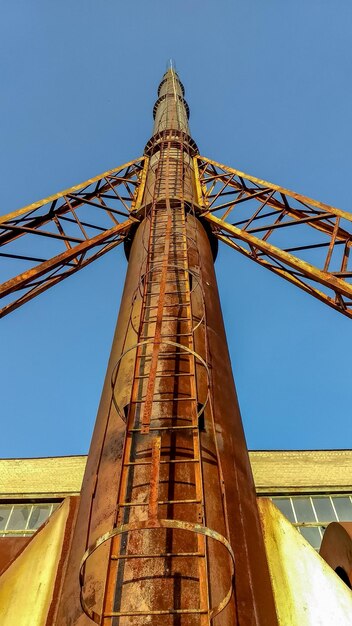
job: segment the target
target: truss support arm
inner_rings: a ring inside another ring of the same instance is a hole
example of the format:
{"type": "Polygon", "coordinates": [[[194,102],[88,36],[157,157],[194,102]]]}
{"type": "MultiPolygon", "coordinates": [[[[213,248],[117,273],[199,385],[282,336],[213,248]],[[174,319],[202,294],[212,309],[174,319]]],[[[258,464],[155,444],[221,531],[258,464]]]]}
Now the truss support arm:
{"type": "Polygon", "coordinates": [[[30,282],[42,276],[48,272],[75,259],[80,255],[85,253],[92,248],[105,242],[112,237],[123,233],[127,233],[130,227],[136,220],[127,220],[127,221],[114,227],[95,237],[81,243],[56,256],[51,259],[40,264],[34,268],[23,273],[4,283],[0,287],[0,297],[3,297],[13,292],[23,288],[30,282]]]}
{"type": "Polygon", "coordinates": [[[199,215],[210,224],[216,237],[237,251],[284,278],[345,315],[352,317],[352,271],[350,250],[352,246],[352,214],[347,212],[232,168],[197,154],[194,158],[195,185],[199,215]]]}
{"type": "Polygon", "coordinates": [[[328,272],[323,271],[285,251],[242,230],[224,221],[209,213],[205,213],[202,219],[206,219],[213,227],[214,234],[221,240],[262,265],[267,267],[276,273],[289,280],[301,288],[322,300],[334,308],[347,315],[352,318],[352,308],[343,303],[342,296],[349,300],[347,301],[352,303],[352,285],[328,272]],[[270,267],[268,262],[257,254],[258,249],[268,257],[273,258],[292,269],[297,271],[300,275],[327,287],[334,291],[337,297],[336,299],[330,298],[323,293],[306,284],[305,285],[291,273],[283,268],[272,266],[270,267]],[[248,244],[249,250],[240,247],[232,240],[239,240],[248,244]]]}
{"type": "Polygon", "coordinates": [[[133,219],[129,219],[124,222],[94,237],[66,250],[66,251],[7,281],[0,286],[0,299],[9,295],[27,288],[29,290],[24,295],[13,302],[0,309],[0,317],[4,316],[45,290],[86,266],[90,263],[104,254],[123,241],[133,223],[138,220],[133,219]],[[97,247],[99,248],[97,252],[89,258],[85,258],[86,253],[97,247]],[[58,274],[54,273],[58,269],[63,271],[58,274]],[[45,277],[43,281],[37,282],[43,276],[45,277]]]}
{"type": "MultiPolygon", "coordinates": [[[[98,183],[108,177],[116,177],[116,173],[133,167],[140,164],[144,164],[146,157],[139,157],[139,158],[126,163],[116,168],[108,170],[98,175],[62,191],[51,195],[43,199],[30,204],[10,213],[0,216],[0,224],[4,224],[27,214],[31,214],[37,209],[54,202],[71,194],[74,194],[84,189],[88,188],[95,183],[98,183]]],[[[70,210],[69,205],[65,210],[70,210]]],[[[125,178],[126,181],[132,176],[125,178]]],[[[82,205],[84,202],[82,199],[82,205]]]]}
{"type": "MultiPolygon", "coordinates": [[[[279,192],[296,200],[301,203],[305,203],[323,211],[329,214],[332,214],[344,219],[351,220],[351,215],[350,213],[315,200],[309,197],[287,189],[278,185],[245,173],[239,170],[227,166],[202,156],[198,156],[194,158],[197,160],[197,167],[199,168],[202,163],[208,164],[216,170],[219,169],[223,170],[223,176],[231,174],[243,180],[247,180],[255,184],[259,188],[266,190],[270,189],[276,192],[279,192]]],[[[221,174],[216,174],[217,178],[221,177],[221,174]]]]}
{"type": "Polygon", "coordinates": [[[288,265],[294,269],[300,271],[309,278],[327,286],[333,289],[334,291],[352,299],[352,286],[340,279],[326,272],[322,271],[306,262],[299,259],[293,255],[270,244],[265,241],[261,240],[250,234],[235,227],[212,215],[207,214],[203,217],[218,228],[223,230],[236,238],[246,242],[251,246],[260,250],[268,255],[277,259],[288,265]]]}
{"type": "Polygon", "coordinates": [[[0,247],[1,269],[0,299],[5,297],[5,304],[0,311],[0,318],[62,280],[86,266],[115,247],[124,240],[132,224],[139,221],[137,216],[143,197],[149,159],[145,155],[138,158],[34,203],[0,217],[0,247]],[[16,294],[16,299],[11,302],[11,294],[16,294]]]}

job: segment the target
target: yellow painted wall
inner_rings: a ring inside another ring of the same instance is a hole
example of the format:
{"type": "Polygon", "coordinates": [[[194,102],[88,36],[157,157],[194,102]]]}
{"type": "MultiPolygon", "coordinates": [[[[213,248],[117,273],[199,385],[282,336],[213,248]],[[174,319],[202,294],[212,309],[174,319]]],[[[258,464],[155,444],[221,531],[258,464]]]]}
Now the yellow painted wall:
{"type": "MultiPolygon", "coordinates": [[[[325,450],[323,451],[253,451],[249,453],[257,491],[259,493],[310,493],[326,491],[339,492],[352,492],[352,450],[325,450]]],[[[69,457],[53,457],[33,459],[0,459],[0,499],[54,497],[79,494],[86,462],[86,456],[73,456],[69,457]]]]}
{"type": "Polygon", "coordinates": [[[340,492],[352,490],[352,450],[326,450],[304,451],[250,451],[250,459],[257,492],[270,494],[279,493],[311,493],[325,491],[340,492]]]}
{"type": "Polygon", "coordinates": [[[70,508],[70,502],[68,498],[55,512],[44,527],[38,532],[20,555],[0,577],[0,626],[45,626],[50,606],[64,539],[66,524],[70,508]]]}
{"type": "Polygon", "coordinates": [[[86,463],[86,456],[73,456],[69,457],[56,457],[25,459],[0,459],[0,498],[7,498],[52,497],[79,494],[81,487],[82,479],[86,463]]]}
{"type": "Polygon", "coordinates": [[[303,537],[280,512],[269,499],[259,497],[258,501],[275,600],[280,626],[352,626],[352,593],[327,564],[303,537]]]}

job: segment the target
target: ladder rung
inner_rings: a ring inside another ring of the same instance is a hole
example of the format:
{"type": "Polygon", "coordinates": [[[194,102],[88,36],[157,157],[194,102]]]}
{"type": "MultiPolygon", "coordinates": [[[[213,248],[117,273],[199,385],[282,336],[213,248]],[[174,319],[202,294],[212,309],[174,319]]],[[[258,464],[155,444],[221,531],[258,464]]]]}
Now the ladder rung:
{"type": "MultiPolygon", "coordinates": [[[[168,257],[168,263],[169,265],[174,264],[181,262],[186,264],[188,261],[188,255],[186,254],[181,254],[182,251],[175,256],[173,255],[168,257]]],[[[162,255],[163,251],[157,251],[159,252],[155,252],[148,254],[148,259],[150,264],[153,264],[160,261],[160,255],[162,255]]],[[[188,272],[187,268],[185,268],[185,272],[187,270],[188,272]]]]}
{"type": "Polygon", "coordinates": [[[140,611],[132,611],[112,612],[103,614],[103,618],[109,618],[129,616],[133,616],[138,617],[138,616],[159,615],[171,615],[194,614],[208,614],[208,611],[205,609],[168,609],[170,610],[140,611]]]}
{"type": "MultiPolygon", "coordinates": [[[[161,282],[157,281],[151,282],[151,281],[147,283],[147,287],[151,286],[153,288],[151,289],[145,289],[144,294],[145,295],[149,296],[150,295],[154,296],[159,295],[160,291],[160,289],[154,293],[153,289],[155,284],[159,287],[160,287],[160,283],[161,282]]],[[[189,289],[174,289],[174,291],[164,291],[165,294],[174,293],[174,294],[183,293],[187,293],[191,290],[189,289]]],[[[176,281],[166,280],[166,285],[169,286],[173,285],[178,286],[177,283],[178,282],[188,283],[188,279],[180,281],[176,281]]]]}
{"type": "MultiPolygon", "coordinates": [[[[199,459],[193,458],[191,459],[180,459],[162,460],[161,459],[160,464],[169,464],[188,463],[199,463],[200,461],[199,459]]],[[[124,463],[123,466],[148,465],[152,465],[152,461],[131,461],[124,463]]]]}
{"type": "Polygon", "coordinates": [[[133,559],[138,558],[136,559],[159,558],[190,558],[199,557],[204,558],[206,554],[199,552],[189,552],[187,553],[164,553],[142,554],[137,554],[115,555],[111,555],[111,560],[129,559],[133,559]]]}
{"type": "MultiPolygon", "coordinates": [[[[185,401],[189,402],[190,401],[196,401],[197,399],[198,398],[190,397],[184,398],[180,398],[174,397],[176,398],[164,398],[166,399],[161,398],[157,398],[152,400],[153,403],[174,402],[178,402],[185,401]]],[[[138,400],[132,400],[130,404],[140,404],[145,402],[145,398],[138,400]]],[[[169,418],[167,419],[171,419],[173,418],[169,418]]],[[[161,418],[156,418],[159,419],[161,418]]]]}
{"type": "MultiPolygon", "coordinates": [[[[187,237],[184,231],[182,230],[177,230],[177,225],[176,228],[172,234],[172,235],[176,235],[176,237],[172,238],[172,236],[170,237],[171,243],[181,242],[179,241],[185,242],[187,241],[187,237]]],[[[151,237],[152,236],[162,237],[166,235],[166,229],[162,228],[157,228],[159,229],[152,229],[151,233],[151,237]]],[[[153,246],[160,246],[160,244],[159,239],[157,243],[156,241],[153,246]]]]}
{"type": "MultiPolygon", "coordinates": [[[[172,360],[177,357],[181,362],[183,356],[184,357],[185,357],[189,360],[193,355],[187,351],[180,351],[172,353],[174,352],[167,353],[159,352],[158,357],[158,361],[163,360],[172,360]]],[[[143,360],[143,365],[147,363],[149,363],[152,358],[152,354],[147,354],[143,355],[137,355],[136,359],[141,360],[143,360]]]]}
{"type": "MultiPolygon", "coordinates": [[[[159,242],[155,244],[154,245],[150,253],[154,253],[163,254],[165,249],[164,242],[159,243],[159,242]]],[[[179,237],[173,241],[171,239],[171,244],[178,244],[178,247],[180,243],[187,244],[187,242],[186,237],[182,237],[182,239],[179,237]]]]}
{"type": "MultiPolygon", "coordinates": [[[[170,244],[177,244],[178,251],[171,249],[169,252],[168,259],[169,263],[171,258],[176,258],[176,260],[184,258],[188,258],[188,253],[187,255],[188,250],[187,241],[179,242],[181,241],[175,241],[170,244]]],[[[164,251],[164,246],[163,248],[155,246],[149,252],[150,255],[157,255],[160,262],[160,256],[164,251]]]]}
{"type": "MultiPolygon", "coordinates": [[[[158,228],[162,227],[163,225],[167,225],[168,221],[168,219],[162,219],[159,217],[152,222],[151,227],[158,228]]],[[[185,224],[184,220],[177,218],[176,218],[172,220],[172,226],[176,226],[180,228],[184,228],[185,224]]]]}
{"type": "MultiPolygon", "coordinates": [[[[165,374],[164,372],[156,372],[156,377],[179,377],[184,376],[193,377],[195,373],[186,372],[165,374]]],[[[147,374],[143,375],[135,375],[134,378],[139,380],[142,379],[148,379],[150,376],[150,374],[147,374]]]]}
{"type": "MultiPolygon", "coordinates": [[[[158,501],[157,503],[158,505],[175,504],[201,504],[202,502],[201,500],[197,499],[189,499],[185,500],[174,500],[158,501]]],[[[119,507],[137,507],[141,506],[144,507],[149,506],[149,502],[121,502],[123,503],[119,503],[119,507]]]]}
{"type": "MultiPolygon", "coordinates": [[[[160,219],[151,224],[151,231],[159,230],[164,229],[166,225],[167,227],[168,220],[160,220],[160,219]]],[[[173,230],[176,228],[182,229],[182,230],[178,232],[182,232],[185,228],[185,224],[183,220],[173,220],[172,224],[173,230]]]]}
{"type": "MultiPolygon", "coordinates": [[[[176,251],[172,249],[169,251],[169,255],[168,258],[174,257],[178,258],[182,256],[182,252],[185,257],[188,250],[188,245],[187,247],[188,240],[189,239],[185,238],[181,242],[179,237],[178,240],[172,241],[171,244],[178,244],[177,247],[178,249],[176,253],[176,251]]],[[[155,251],[156,245],[155,248],[151,250],[151,253],[155,253],[156,249],[155,251]]],[[[162,249],[162,253],[163,251],[165,249],[162,249]]]]}
{"type": "MultiPolygon", "coordinates": [[[[184,226],[182,222],[179,222],[179,224],[173,224],[173,231],[171,235],[171,236],[175,234],[180,235],[180,234],[185,236],[186,237],[184,226]]],[[[157,226],[152,225],[151,229],[151,233],[153,234],[162,231],[162,232],[166,232],[166,228],[161,224],[159,222],[157,226]]]]}
{"type": "MultiPolygon", "coordinates": [[[[189,337],[193,336],[193,333],[181,333],[173,332],[175,333],[163,334],[162,333],[161,338],[172,337],[189,337]]],[[[142,340],[147,340],[152,339],[156,336],[154,335],[141,335],[140,338],[142,340]]]]}
{"type": "MultiPolygon", "coordinates": [[[[177,219],[174,213],[173,216],[172,222],[173,224],[177,223],[177,222],[181,224],[181,225],[184,224],[184,220],[181,218],[182,219],[177,219]]],[[[169,219],[162,220],[159,216],[157,219],[156,217],[154,223],[161,224],[163,223],[167,224],[168,220],[169,219]]]]}
{"type": "MultiPolygon", "coordinates": [[[[175,335],[183,337],[183,336],[187,337],[191,337],[193,336],[193,332],[183,332],[185,333],[179,332],[181,333],[174,331],[176,332],[168,333],[166,334],[162,333],[161,337],[171,337],[175,335]]],[[[149,326],[152,324],[156,324],[157,320],[147,320],[141,323],[146,325],[149,326]]],[[[140,339],[151,339],[154,337],[154,333],[151,337],[146,335],[140,335],[140,339]]],[[[169,321],[168,318],[163,318],[162,323],[165,323],[169,321]]],[[[188,323],[191,324],[192,320],[187,320],[188,323]]],[[[182,324],[186,324],[186,320],[184,320],[182,324]]],[[[178,320],[170,320],[175,322],[178,320]]]]}
{"type": "MultiPolygon", "coordinates": [[[[160,261],[157,267],[153,267],[153,265],[143,276],[143,278],[148,278],[146,277],[155,274],[159,274],[163,272],[163,268],[164,269],[161,262],[160,261]]],[[[186,271],[184,267],[181,267],[177,265],[171,266],[167,263],[167,271],[175,273],[180,272],[184,272],[186,271]]]]}
{"type": "Polygon", "coordinates": [[[176,420],[188,423],[193,423],[193,420],[188,417],[186,417],[175,415],[177,416],[164,416],[152,417],[150,421],[153,422],[164,422],[168,420],[172,420],[173,423],[176,420]]]}
{"type": "MultiPolygon", "coordinates": [[[[177,234],[177,238],[176,236],[173,240],[170,236],[170,240],[172,244],[174,244],[178,241],[182,239],[184,243],[186,243],[192,241],[189,236],[185,234],[183,224],[174,226],[173,224],[173,228],[181,228],[181,229],[177,234]]],[[[152,253],[156,248],[160,248],[164,245],[164,241],[155,241],[151,247],[149,248],[149,252],[152,253]]],[[[161,249],[164,250],[164,248],[161,249]]]]}
{"type": "MultiPolygon", "coordinates": [[[[177,233],[178,236],[173,239],[171,236],[170,240],[170,243],[175,245],[176,244],[182,243],[186,246],[189,241],[189,237],[188,237],[182,232],[177,233]]],[[[157,252],[162,253],[164,252],[164,241],[156,241],[150,251],[151,252],[159,251],[157,252]]]]}
{"type": "MultiPolygon", "coordinates": [[[[163,225],[163,224],[167,225],[168,221],[168,219],[164,219],[158,218],[152,222],[152,227],[159,227],[163,225]]],[[[184,226],[184,221],[181,219],[173,219],[172,221],[172,225],[178,224],[180,227],[184,226]]]]}
{"type": "MultiPolygon", "coordinates": [[[[178,261],[179,260],[184,260],[184,261],[188,259],[188,255],[186,254],[186,250],[182,250],[175,254],[170,254],[168,257],[168,263],[170,263],[170,260],[178,261]]],[[[148,256],[156,256],[160,263],[160,254],[163,254],[164,250],[164,247],[160,250],[152,249],[152,250],[148,252],[148,256]]]]}
{"type": "MultiPolygon", "coordinates": [[[[170,237],[171,243],[181,242],[179,241],[185,242],[187,241],[187,237],[183,229],[181,230],[177,230],[176,231],[177,227],[173,229],[174,231],[170,237]]],[[[152,229],[151,234],[151,236],[163,237],[166,233],[166,228],[159,228],[157,229],[152,229]]],[[[158,242],[153,245],[157,246],[156,245],[160,246],[159,239],[158,242]]]]}
{"type": "MultiPolygon", "coordinates": [[[[188,426],[181,425],[179,426],[167,426],[151,427],[150,426],[149,431],[158,431],[162,430],[166,431],[181,430],[198,430],[199,426],[198,425],[194,425],[188,426]]],[[[145,433],[145,429],[139,428],[132,428],[128,430],[128,434],[141,432],[145,433]]]]}
{"type": "MultiPolygon", "coordinates": [[[[187,317],[168,316],[164,316],[163,318],[163,322],[170,321],[187,322],[191,322],[193,318],[187,317]]],[[[157,320],[157,318],[149,318],[146,320],[142,321],[142,325],[151,323],[155,323],[157,320]]]]}
{"type": "MultiPolygon", "coordinates": [[[[155,286],[160,287],[160,281],[146,281],[144,288],[147,287],[151,287],[151,289],[145,290],[144,294],[150,295],[149,294],[155,295],[155,294],[152,290],[155,286]]],[[[189,283],[188,278],[184,279],[176,280],[170,280],[166,279],[166,286],[171,286],[175,285],[175,287],[178,287],[178,283],[189,283]]],[[[179,293],[179,292],[183,293],[185,292],[180,289],[176,289],[170,293],[179,293]]],[[[190,292],[190,289],[186,290],[190,292]]],[[[159,292],[160,291],[155,292],[158,294],[159,292]]],[[[169,292],[164,292],[167,293],[169,292]]]]}
{"type": "MultiPolygon", "coordinates": [[[[185,350],[184,351],[180,350],[175,350],[175,352],[159,352],[158,356],[158,360],[165,357],[169,358],[170,357],[181,356],[179,355],[190,357],[194,355],[187,350],[189,350],[188,346],[184,346],[185,350]]],[[[150,354],[141,354],[136,356],[139,359],[149,359],[149,361],[152,357],[152,355],[150,354]]]]}
{"type": "MultiPolygon", "coordinates": [[[[188,281],[188,278],[179,278],[181,279],[177,279],[169,280],[171,279],[166,279],[166,283],[174,283],[176,284],[180,282],[184,282],[188,281]]],[[[146,283],[147,282],[149,284],[160,284],[160,281],[153,280],[147,279],[146,283]]],[[[184,269],[176,270],[179,271],[186,272],[186,270],[184,269]]],[[[174,271],[172,270],[167,270],[170,271],[174,271]]]]}
{"type": "MultiPolygon", "coordinates": [[[[193,319],[189,317],[190,318],[182,317],[184,318],[179,318],[175,316],[163,316],[162,323],[166,325],[166,322],[179,322],[185,325],[189,325],[193,323],[193,319]]],[[[150,317],[146,318],[142,321],[141,322],[141,326],[154,324],[158,321],[156,316],[151,315],[150,317]]],[[[198,320],[194,320],[194,324],[198,322],[198,320]]],[[[155,306],[155,309],[157,309],[157,306],[155,306]]],[[[178,305],[173,305],[176,306],[178,305]]],[[[172,333],[175,334],[177,333],[172,333]]]]}
{"type": "MultiPolygon", "coordinates": [[[[151,274],[161,274],[163,271],[163,266],[161,261],[160,260],[158,264],[156,267],[152,266],[144,275],[144,279],[145,278],[151,274]]],[[[171,265],[167,264],[167,271],[170,272],[184,272],[185,268],[178,265],[171,265]]]]}
{"type": "MultiPolygon", "coordinates": [[[[182,301],[170,304],[164,304],[163,306],[164,308],[175,307],[181,307],[190,306],[190,301],[180,302],[182,301]]],[[[152,305],[145,305],[144,308],[147,309],[157,309],[158,307],[158,306],[154,304],[152,305]]]]}
{"type": "MultiPolygon", "coordinates": [[[[186,291],[179,290],[177,291],[164,291],[163,294],[166,295],[172,295],[177,296],[187,294],[191,293],[190,292],[190,290],[184,290],[186,291]]],[[[159,296],[160,292],[145,291],[144,294],[144,295],[149,296],[159,296]]]]}

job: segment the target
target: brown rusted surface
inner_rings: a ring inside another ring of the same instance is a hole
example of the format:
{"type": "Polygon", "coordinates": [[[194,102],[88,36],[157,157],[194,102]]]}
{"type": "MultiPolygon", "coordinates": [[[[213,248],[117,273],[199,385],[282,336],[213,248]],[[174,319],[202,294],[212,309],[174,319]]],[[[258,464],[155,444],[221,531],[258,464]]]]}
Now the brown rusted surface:
{"type": "MultiPolygon", "coordinates": [[[[202,439],[205,456],[204,474],[207,487],[205,500],[208,525],[221,532],[226,533],[225,521],[227,521],[230,542],[235,554],[236,569],[235,580],[235,608],[236,618],[230,614],[231,606],[226,609],[228,615],[219,616],[213,623],[219,626],[226,624],[238,624],[242,626],[257,625],[274,626],[277,622],[261,528],[258,514],[255,490],[232,373],[211,251],[208,237],[198,221],[198,246],[206,308],[206,317],[207,347],[211,376],[211,405],[206,412],[206,428],[202,439]],[[210,422],[213,418],[217,437],[212,441],[208,435],[211,431],[210,422]],[[220,485],[215,470],[215,460],[218,456],[220,460],[220,485]],[[226,518],[220,514],[225,503],[226,518]]],[[[224,575],[223,565],[216,552],[210,560],[214,565],[214,587],[224,575]]],[[[195,345],[201,350],[202,337],[195,345]]],[[[201,327],[197,333],[201,334],[201,327]]]]}
{"type": "Polygon", "coordinates": [[[332,522],[327,527],[324,533],[319,555],[335,570],[339,567],[345,571],[352,586],[352,522],[332,522]]]}
{"type": "Polygon", "coordinates": [[[28,543],[32,537],[0,537],[0,575],[11,563],[21,552],[28,543]]]}
{"type": "Polygon", "coordinates": [[[80,496],[71,496],[65,499],[65,503],[69,505],[69,511],[66,522],[65,532],[61,549],[60,559],[58,565],[56,578],[52,594],[52,600],[49,609],[45,626],[52,626],[55,622],[55,618],[58,611],[61,592],[64,584],[68,560],[68,556],[70,551],[72,541],[73,533],[75,527],[80,496]]]}
{"type": "Polygon", "coordinates": [[[157,519],[158,509],[159,486],[160,472],[161,443],[161,437],[159,436],[153,440],[152,448],[151,469],[150,487],[149,494],[149,506],[148,515],[149,519],[157,519]]]}

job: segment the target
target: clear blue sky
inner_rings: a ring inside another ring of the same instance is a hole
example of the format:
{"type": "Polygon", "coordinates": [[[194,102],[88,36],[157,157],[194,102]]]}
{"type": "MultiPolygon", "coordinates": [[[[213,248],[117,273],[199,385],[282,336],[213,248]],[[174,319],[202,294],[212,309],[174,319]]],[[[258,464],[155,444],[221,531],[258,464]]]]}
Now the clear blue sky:
{"type": "MultiPolygon", "coordinates": [[[[6,213],[140,155],[152,129],[152,109],[159,81],[169,58],[175,58],[191,110],[191,131],[204,155],[351,212],[350,188],[352,131],[351,42],[352,6],[351,0],[297,0],[291,3],[280,0],[177,0],[136,0],[130,4],[111,0],[3,0],[0,29],[2,97],[0,101],[1,163],[0,213],[6,213]]],[[[249,447],[258,449],[287,448],[352,448],[351,405],[352,322],[293,286],[222,246],[216,265],[232,361],[249,447]]],[[[84,454],[88,450],[127,264],[120,248],[1,320],[1,415],[0,457],[84,454]]]]}

